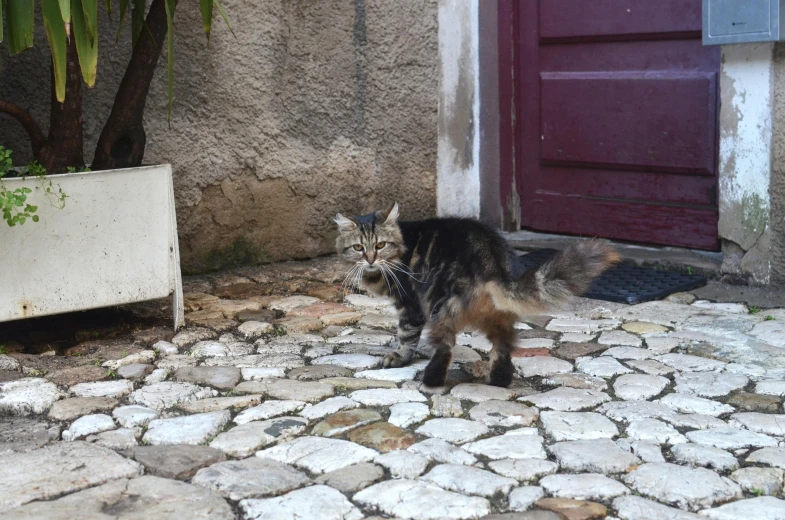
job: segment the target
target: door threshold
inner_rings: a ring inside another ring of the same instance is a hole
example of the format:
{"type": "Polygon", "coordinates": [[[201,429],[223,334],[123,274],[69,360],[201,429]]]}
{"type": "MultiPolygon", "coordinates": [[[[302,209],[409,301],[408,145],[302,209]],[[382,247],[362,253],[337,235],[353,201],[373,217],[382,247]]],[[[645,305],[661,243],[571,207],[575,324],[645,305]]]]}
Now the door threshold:
{"type": "MultiPolygon", "coordinates": [[[[611,243],[624,260],[632,261],[640,266],[674,270],[682,272],[692,272],[712,278],[719,277],[723,257],[721,252],[714,252],[667,246],[642,245],[610,240],[611,243]]],[[[584,240],[584,237],[543,233],[522,230],[514,232],[501,232],[504,237],[514,249],[525,252],[547,248],[559,250],[578,240],[584,240]]]]}

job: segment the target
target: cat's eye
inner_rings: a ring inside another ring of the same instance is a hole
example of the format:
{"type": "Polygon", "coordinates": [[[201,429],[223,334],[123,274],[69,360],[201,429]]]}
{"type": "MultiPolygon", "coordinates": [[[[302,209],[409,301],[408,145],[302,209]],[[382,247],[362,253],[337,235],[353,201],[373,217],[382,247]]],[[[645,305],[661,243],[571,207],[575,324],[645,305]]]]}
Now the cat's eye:
{"type": "Polygon", "coordinates": [[[381,242],[376,243],[375,247],[377,250],[381,250],[382,249],[386,246],[386,242],[383,241],[381,242]]]}
{"type": "Polygon", "coordinates": [[[355,251],[361,251],[363,250],[363,246],[360,244],[356,244],[352,246],[355,251]]]}

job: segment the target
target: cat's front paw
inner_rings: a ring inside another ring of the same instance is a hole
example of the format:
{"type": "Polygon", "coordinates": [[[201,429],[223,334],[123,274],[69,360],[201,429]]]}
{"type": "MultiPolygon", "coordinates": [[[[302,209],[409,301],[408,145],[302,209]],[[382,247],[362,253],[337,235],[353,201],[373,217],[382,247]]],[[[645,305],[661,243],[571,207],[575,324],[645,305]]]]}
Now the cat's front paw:
{"type": "Polygon", "coordinates": [[[405,361],[401,355],[396,352],[390,352],[384,356],[382,363],[383,368],[395,368],[403,366],[405,363],[405,361]]]}

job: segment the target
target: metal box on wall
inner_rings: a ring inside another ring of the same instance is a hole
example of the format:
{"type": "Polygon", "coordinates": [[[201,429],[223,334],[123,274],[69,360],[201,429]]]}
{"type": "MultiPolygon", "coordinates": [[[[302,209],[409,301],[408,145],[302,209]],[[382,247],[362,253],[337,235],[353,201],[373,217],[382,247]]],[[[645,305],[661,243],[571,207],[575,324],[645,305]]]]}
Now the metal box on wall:
{"type": "Polygon", "coordinates": [[[785,34],[783,30],[785,10],[785,0],[703,0],[703,15],[702,40],[704,45],[777,41],[785,39],[785,34]]]}

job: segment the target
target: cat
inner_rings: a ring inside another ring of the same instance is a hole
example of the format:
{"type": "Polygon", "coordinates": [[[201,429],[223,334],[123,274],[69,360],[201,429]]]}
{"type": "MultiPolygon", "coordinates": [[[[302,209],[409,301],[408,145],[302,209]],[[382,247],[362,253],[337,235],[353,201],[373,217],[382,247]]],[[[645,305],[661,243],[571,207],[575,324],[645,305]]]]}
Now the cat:
{"type": "Polygon", "coordinates": [[[337,252],[354,263],[343,282],[351,286],[362,286],[373,294],[392,298],[399,314],[397,351],[386,354],[382,363],[385,368],[400,367],[410,362],[424,327],[429,329],[429,342],[434,350],[421,382],[430,387],[442,386],[445,382],[457,333],[466,328],[482,331],[491,342],[489,385],[505,387],[511,384],[514,371],[511,356],[517,337],[514,326],[520,317],[562,304],[574,295],[583,293],[595,277],[621,259],[605,241],[589,240],[575,242],[537,269],[524,272],[514,252],[496,231],[476,220],[465,218],[436,218],[419,221],[399,221],[399,205],[394,203],[388,209],[350,218],[337,214],[335,219],[339,232],[336,242],[337,252]]]}

